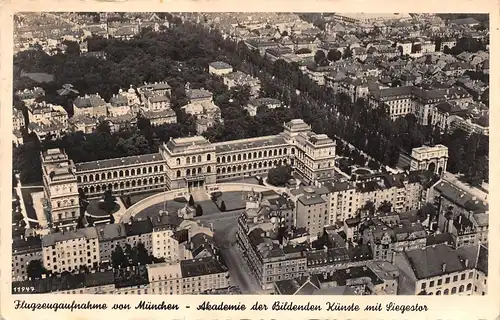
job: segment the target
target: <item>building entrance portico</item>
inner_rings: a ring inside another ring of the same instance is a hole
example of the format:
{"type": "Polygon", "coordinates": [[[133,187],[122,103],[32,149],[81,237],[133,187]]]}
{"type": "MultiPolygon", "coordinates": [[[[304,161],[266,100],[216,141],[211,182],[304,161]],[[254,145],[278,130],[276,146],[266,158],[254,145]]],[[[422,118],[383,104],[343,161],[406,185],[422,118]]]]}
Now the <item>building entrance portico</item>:
{"type": "Polygon", "coordinates": [[[203,180],[196,180],[194,181],[188,181],[187,184],[189,189],[198,188],[203,188],[205,184],[205,181],[203,180]]]}

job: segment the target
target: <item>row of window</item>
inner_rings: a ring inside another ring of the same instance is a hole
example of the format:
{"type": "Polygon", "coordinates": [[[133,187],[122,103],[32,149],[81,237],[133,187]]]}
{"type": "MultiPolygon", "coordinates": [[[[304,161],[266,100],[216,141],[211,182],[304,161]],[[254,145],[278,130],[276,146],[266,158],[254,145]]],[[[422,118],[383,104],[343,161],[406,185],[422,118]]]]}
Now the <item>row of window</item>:
{"type": "Polygon", "coordinates": [[[101,185],[87,187],[86,185],[83,189],[84,193],[88,193],[92,194],[95,193],[99,193],[108,190],[117,190],[127,188],[132,188],[144,186],[149,185],[155,185],[159,183],[165,183],[165,177],[163,176],[158,177],[139,179],[130,181],[120,182],[116,182],[113,184],[110,183],[106,185],[105,184],[101,185]]]}
{"type": "Polygon", "coordinates": [[[100,181],[114,178],[134,176],[144,174],[148,174],[162,172],[164,171],[164,165],[156,165],[154,166],[145,167],[134,169],[136,168],[114,171],[112,172],[81,175],[77,176],[77,181],[80,183],[84,183],[96,181],[100,181]]]}
{"type": "MultiPolygon", "coordinates": [[[[232,155],[217,157],[217,163],[224,163],[234,161],[248,160],[260,158],[266,158],[272,156],[280,156],[288,154],[288,148],[281,148],[277,149],[271,150],[258,151],[245,153],[241,153],[237,155],[232,155]]],[[[291,150],[291,154],[295,154],[295,150],[293,147],[291,150]]]]}

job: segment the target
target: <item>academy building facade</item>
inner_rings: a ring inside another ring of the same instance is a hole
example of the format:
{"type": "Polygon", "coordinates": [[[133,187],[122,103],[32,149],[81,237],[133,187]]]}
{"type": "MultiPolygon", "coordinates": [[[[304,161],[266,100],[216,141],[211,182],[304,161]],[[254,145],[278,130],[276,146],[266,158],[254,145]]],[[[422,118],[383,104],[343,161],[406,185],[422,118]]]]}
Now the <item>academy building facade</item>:
{"type": "Polygon", "coordinates": [[[211,143],[201,136],[172,139],[160,147],[158,153],[74,164],[78,187],[91,198],[101,196],[104,191],[111,189],[116,194],[129,194],[151,190],[173,190],[183,188],[197,188],[238,178],[249,177],[263,173],[280,164],[289,164],[306,181],[312,183],[316,181],[328,180],[334,176],[335,142],[323,134],[316,134],[302,119],[294,119],[284,125],[284,131],[278,135],[260,137],[215,143],[211,143]]]}

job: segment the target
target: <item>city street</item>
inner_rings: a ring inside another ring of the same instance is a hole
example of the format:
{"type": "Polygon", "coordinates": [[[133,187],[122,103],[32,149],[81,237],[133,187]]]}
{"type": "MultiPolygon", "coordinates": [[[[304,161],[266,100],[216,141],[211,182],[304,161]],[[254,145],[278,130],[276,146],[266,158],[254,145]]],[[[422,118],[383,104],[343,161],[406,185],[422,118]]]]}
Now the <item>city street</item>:
{"type": "MultiPolygon", "coordinates": [[[[262,290],[244,258],[242,253],[238,248],[236,241],[236,234],[237,228],[236,219],[233,223],[226,223],[222,224],[218,223],[214,223],[215,233],[215,241],[220,246],[221,254],[229,269],[231,285],[239,287],[243,294],[259,294],[262,290]]],[[[241,214],[242,211],[238,212],[241,214]]]]}

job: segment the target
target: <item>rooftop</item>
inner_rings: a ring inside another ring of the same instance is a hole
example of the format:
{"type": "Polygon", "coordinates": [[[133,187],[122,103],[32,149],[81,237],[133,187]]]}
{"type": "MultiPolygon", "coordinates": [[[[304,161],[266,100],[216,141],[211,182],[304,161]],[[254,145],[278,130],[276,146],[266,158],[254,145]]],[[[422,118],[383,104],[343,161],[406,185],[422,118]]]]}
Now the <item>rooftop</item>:
{"type": "Polygon", "coordinates": [[[88,227],[90,228],[81,229],[50,234],[43,236],[42,241],[42,247],[46,247],[54,245],[59,242],[82,238],[89,239],[97,239],[97,232],[95,227],[88,227]]]}
{"type": "Polygon", "coordinates": [[[181,266],[182,276],[183,278],[194,277],[216,274],[227,272],[229,270],[221,262],[216,259],[212,257],[208,257],[204,258],[188,260],[181,260],[181,266]]]}
{"type": "Polygon", "coordinates": [[[154,154],[149,154],[119,158],[100,160],[88,162],[84,162],[76,164],[75,165],[77,172],[82,172],[95,170],[106,169],[116,167],[120,167],[132,165],[143,164],[154,162],[161,162],[163,159],[160,153],[152,153],[154,154]]]}
{"type": "Polygon", "coordinates": [[[417,279],[425,279],[464,270],[467,268],[462,260],[459,256],[458,253],[449,246],[445,244],[437,244],[421,249],[412,250],[404,252],[417,279]]]}

